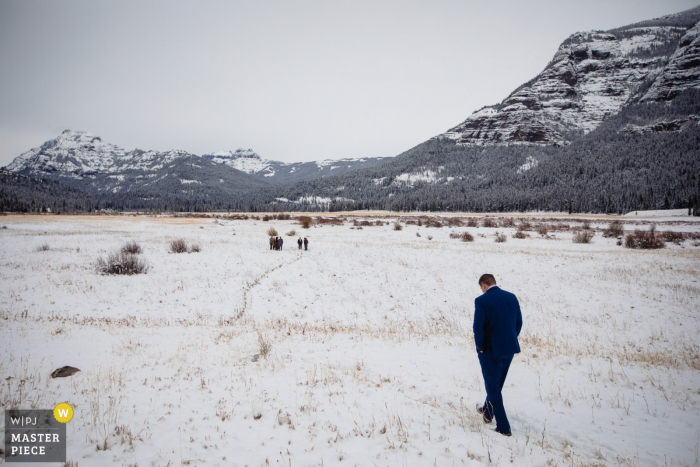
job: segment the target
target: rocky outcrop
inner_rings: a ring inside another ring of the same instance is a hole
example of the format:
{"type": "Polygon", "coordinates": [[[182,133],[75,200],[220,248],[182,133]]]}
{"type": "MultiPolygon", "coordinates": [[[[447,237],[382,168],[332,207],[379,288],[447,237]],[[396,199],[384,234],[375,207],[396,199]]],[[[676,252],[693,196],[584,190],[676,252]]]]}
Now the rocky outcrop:
{"type": "Polygon", "coordinates": [[[700,21],[682,37],[676,50],[671,57],[667,65],[644,96],[642,101],[670,100],[686,89],[700,87],[700,21]]]}
{"type": "Polygon", "coordinates": [[[700,116],[692,116],[682,119],[678,119],[670,121],[661,121],[646,125],[635,125],[629,124],[622,128],[619,133],[641,134],[648,133],[671,132],[683,131],[691,128],[700,126],[700,116]]]}
{"type": "Polygon", "coordinates": [[[697,85],[697,37],[683,27],[671,26],[654,26],[619,30],[614,33],[598,31],[576,33],[562,43],[552,60],[538,76],[515,91],[500,104],[484,108],[474,113],[462,123],[437,137],[452,139],[458,143],[479,145],[508,143],[563,144],[567,143],[567,133],[573,130],[590,131],[637,96],[641,89],[648,88],[650,81],[655,83],[649,90],[649,99],[658,99],[660,95],[674,95],[689,86],[697,85]],[[680,40],[680,45],[667,67],[669,56],[680,40]],[[656,79],[663,83],[656,86],[656,79]]]}

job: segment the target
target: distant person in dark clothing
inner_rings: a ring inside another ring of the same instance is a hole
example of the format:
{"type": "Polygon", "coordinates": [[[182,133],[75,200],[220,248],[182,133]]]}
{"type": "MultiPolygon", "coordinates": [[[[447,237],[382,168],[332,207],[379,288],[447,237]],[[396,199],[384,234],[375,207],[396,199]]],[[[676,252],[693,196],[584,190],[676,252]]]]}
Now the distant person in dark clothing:
{"type": "Polygon", "coordinates": [[[303,242],[304,246],[304,250],[308,250],[308,244],[309,242],[307,238],[304,238],[303,242]]]}
{"type": "Polygon", "coordinates": [[[277,237],[273,237],[273,248],[274,250],[278,250],[278,239],[277,237]]]}
{"type": "Polygon", "coordinates": [[[279,241],[278,239],[279,245],[279,249],[282,250],[283,248],[283,242],[284,242],[282,237],[279,237],[279,241]]]}
{"type": "Polygon", "coordinates": [[[496,284],[494,276],[490,274],[483,274],[478,282],[483,294],[476,298],[473,328],[475,343],[487,393],[486,401],[483,406],[477,404],[477,412],[481,414],[486,423],[490,423],[495,416],[497,424],[495,431],[505,436],[511,436],[511,428],[505,412],[502,395],[502,389],[511,363],[515,354],[520,352],[518,338],[523,322],[519,303],[515,295],[500,289],[496,284]]]}
{"type": "Polygon", "coordinates": [[[303,241],[301,237],[300,236],[297,242],[299,250],[300,249],[302,249],[302,247],[303,241]]]}
{"type": "Polygon", "coordinates": [[[269,240],[270,248],[270,250],[273,250],[274,246],[274,237],[271,236],[269,240]]]}

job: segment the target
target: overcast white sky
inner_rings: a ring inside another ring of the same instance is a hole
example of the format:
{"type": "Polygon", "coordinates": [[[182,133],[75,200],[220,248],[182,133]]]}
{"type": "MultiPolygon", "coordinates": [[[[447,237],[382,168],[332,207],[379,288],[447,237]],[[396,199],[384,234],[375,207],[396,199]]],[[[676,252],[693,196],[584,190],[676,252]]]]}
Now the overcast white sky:
{"type": "Polygon", "coordinates": [[[241,147],[253,149],[265,158],[289,162],[348,157],[394,156],[461,122],[479,107],[499,102],[516,87],[541,72],[563,40],[576,31],[612,28],[694,7],[699,0],[475,1],[392,1],[388,0],[316,1],[66,1],[0,0],[0,166],[6,165],[19,154],[57,136],[65,128],[88,131],[122,147],[163,150],[178,148],[197,154],[241,147]]]}

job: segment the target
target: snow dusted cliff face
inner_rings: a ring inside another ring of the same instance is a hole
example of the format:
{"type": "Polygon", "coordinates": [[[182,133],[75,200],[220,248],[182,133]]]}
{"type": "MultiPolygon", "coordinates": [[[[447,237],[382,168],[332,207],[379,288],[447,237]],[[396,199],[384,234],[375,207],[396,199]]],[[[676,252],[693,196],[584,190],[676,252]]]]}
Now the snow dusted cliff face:
{"type": "Polygon", "coordinates": [[[681,92],[689,88],[700,87],[700,23],[698,23],[685,34],[680,41],[677,49],[672,55],[668,64],[641,101],[655,101],[672,99],[681,92]]]}
{"type": "Polygon", "coordinates": [[[183,150],[173,150],[165,152],[136,150],[128,152],[115,145],[103,142],[100,137],[81,131],[65,130],[59,137],[46,142],[40,147],[24,153],[6,167],[10,171],[36,175],[57,174],[79,180],[99,174],[113,174],[128,171],[151,171],[158,170],[179,158],[193,156],[183,150]]]}
{"type": "Polygon", "coordinates": [[[657,99],[676,94],[688,87],[698,86],[698,54],[699,50],[697,25],[686,33],[686,27],[658,26],[625,29],[611,33],[601,31],[579,32],[564,41],[545,70],[532,80],[519,88],[500,104],[484,108],[474,113],[462,123],[437,137],[453,139],[460,144],[536,143],[555,144],[566,142],[566,132],[574,130],[592,131],[606,118],[616,113],[652,80],[656,80],[649,90],[646,99],[657,99]],[[673,55],[669,57],[675,48],[675,43],[680,45],[673,55]]]}
{"type": "Polygon", "coordinates": [[[250,174],[255,174],[264,170],[270,166],[271,162],[263,159],[251,149],[244,149],[240,148],[234,151],[220,151],[210,154],[203,155],[203,157],[217,163],[224,164],[241,171],[250,174]]]}

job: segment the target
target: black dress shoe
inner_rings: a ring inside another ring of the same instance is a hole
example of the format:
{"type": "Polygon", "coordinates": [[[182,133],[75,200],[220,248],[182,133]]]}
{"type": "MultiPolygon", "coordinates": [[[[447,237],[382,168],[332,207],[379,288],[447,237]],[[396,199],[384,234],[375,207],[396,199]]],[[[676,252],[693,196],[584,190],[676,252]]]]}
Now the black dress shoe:
{"type": "Polygon", "coordinates": [[[488,424],[492,422],[493,418],[489,418],[484,412],[483,407],[478,404],[477,405],[476,409],[477,413],[481,414],[483,418],[483,421],[488,424]]]}
{"type": "Polygon", "coordinates": [[[512,435],[512,433],[511,432],[507,433],[502,432],[495,429],[493,431],[507,437],[511,437],[512,435]]]}

